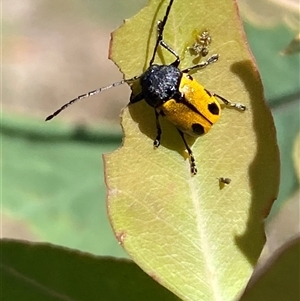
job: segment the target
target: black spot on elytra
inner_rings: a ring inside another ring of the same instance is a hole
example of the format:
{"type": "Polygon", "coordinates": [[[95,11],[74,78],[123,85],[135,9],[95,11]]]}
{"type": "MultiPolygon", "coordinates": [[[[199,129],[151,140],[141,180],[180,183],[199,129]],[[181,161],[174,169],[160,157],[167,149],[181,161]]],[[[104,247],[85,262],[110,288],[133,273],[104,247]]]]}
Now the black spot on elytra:
{"type": "Polygon", "coordinates": [[[192,129],[195,134],[199,135],[203,135],[204,133],[204,129],[202,125],[197,123],[193,123],[195,124],[192,124],[192,129]]]}
{"type": "Polygon", "coordinates": [[[217,103],[212,102],[214,103],[210,103],[208,106],[208,109],[210,112],[211,113],[214,115],[219,115],[219,107],[215,104],[217,103]]]}

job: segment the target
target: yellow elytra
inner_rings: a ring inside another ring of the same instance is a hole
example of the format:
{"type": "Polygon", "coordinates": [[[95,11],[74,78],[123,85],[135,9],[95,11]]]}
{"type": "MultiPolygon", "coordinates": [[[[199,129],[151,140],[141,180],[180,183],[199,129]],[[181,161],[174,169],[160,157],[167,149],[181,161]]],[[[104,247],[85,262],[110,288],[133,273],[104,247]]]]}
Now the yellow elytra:
{"type": "Polygon", "coordinates": [[[221,115],[221,108],[220,104],[215,97],[208,92],[205,88],[188,74],[183,74],[180,83],[179,90],[184,96],[185,102],[178,102],[172,98],[156,109],[178,129],[188,135],[195,137],[205,134],[210,130],[213,124],[217,122],[221,115]]]}

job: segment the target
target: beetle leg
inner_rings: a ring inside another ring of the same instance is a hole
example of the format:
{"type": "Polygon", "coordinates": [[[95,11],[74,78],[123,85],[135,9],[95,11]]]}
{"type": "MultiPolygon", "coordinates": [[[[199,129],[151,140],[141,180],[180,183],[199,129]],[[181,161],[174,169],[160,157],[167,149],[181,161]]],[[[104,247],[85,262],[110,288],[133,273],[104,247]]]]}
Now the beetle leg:
{"type": "Polygon", "coordinates": [[[182,71],[183,73],[187,73],[191,71],[192,70],[197,69],[204,68],[211,64],[212,63],[217,62],[217,61],[219,57],[219,55],[217,54],[215,54],[211,56],[206,60],[201,62],[200,63],[190,67],[183,70],[182,71]]]}
{"type": "Polygon", "coordinates": [[[196,175],[197,174],[197,170],[195,160],[193,153],[185,139],[184,134],[183,132],[178,129],[177,129],[180,135],[181,136],[186,148],[186,149],[188,152],[190,159],[190,170],[192,175],[196,175]]]}
{"type": "Polygon", "coordinates": [[[162,132],[159,120],[159,114],[155,109],[155,114],[156,124],[157,134],[153,144],[155,149],[156,148],[159,147],[160,143],[161,137],[162,132]]]}
{"type": "Polygon", "coordinates": [[[234,103],[226,99],[219,95],[214,93],[210,93],[211,95],[216,97],[220,99],[226,106],[235,108],[241,111],[245,111],[246,110],[246,106],[240,103],[234,103]]]}
{"type": "Polygon", "coordinates": [[[132,93],[130,97],[130,102],[131,104],[136,103],[144,99],[144,95],[141,93],[140,93],[136,95],[135,95],[132,93]]]}

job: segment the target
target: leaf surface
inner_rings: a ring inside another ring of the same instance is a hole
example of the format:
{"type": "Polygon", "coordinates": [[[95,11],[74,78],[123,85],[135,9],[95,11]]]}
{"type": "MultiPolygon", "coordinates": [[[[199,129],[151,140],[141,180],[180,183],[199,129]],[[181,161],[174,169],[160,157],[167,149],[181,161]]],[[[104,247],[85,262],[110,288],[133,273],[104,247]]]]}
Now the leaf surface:
{"type": "MultiPolygon", "coordinates": [[[[122,114],[122,125],[124,132],[123,146],[118,150],[104,157],[106,169],[106,181],[108,189],[108,211],[116,236],[133,259],[149,274],[184,300],[234,300],[242,291],[250,277],[265,241],[263,220],[277,195],[279,174],[278,150],[272,117],[265,103],[260,78],[244,37],[235,2],[230,0],[174,1],[163,39],[182,56],[181,69],[194,65],[195,59],[186,49],[195,42],[195,31],[208,30],[213,39],[209,54],[219,53],[220,57],[218,62],[193,74],[207,89],[233,101],[240,102],[247,106],[247,111],[243,113],[225,108],[220,120],[208,134],[194,141],[189,139],[197,162],[198,174],[192,178],[189,172],[189,165],[184,146],[175,128],[162,119],[162,145],[155,151],[152,146],[156,133],[154,112],[144,101],[127,107],[122,114]],[[233,181],[225,187],[219,185],[219,177],[228,177],[233,181]]],[[[156,36],[156,23],[163,18],[167,2],[154,0],[137,15],[128,21],[112,35],[111,56],[127,78],[141,74],[147,67],[152,54],[156,36]]],[[[171,63],[175,58],[161,49],[156,57],[156,62],[171,63]]]]}

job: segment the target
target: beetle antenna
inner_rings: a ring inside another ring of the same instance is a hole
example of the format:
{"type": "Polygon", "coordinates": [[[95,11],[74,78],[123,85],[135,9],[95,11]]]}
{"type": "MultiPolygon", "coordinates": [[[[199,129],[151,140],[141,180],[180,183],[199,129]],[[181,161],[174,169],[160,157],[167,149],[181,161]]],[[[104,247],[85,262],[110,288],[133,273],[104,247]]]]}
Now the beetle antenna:
{"type": "Polygon", "coordinates": [[[109,85],[89,92],[81,95],[73,99],[67,103],[65,104],[60,108],[46,118],[45,121],[48,121],[52,119],[59,114],[68,107],[78,101],[82,99],[87,98],[94,95],[98,94],[103,91],[123,84],[131,82],[139,78],[139,76],[135,76],[135,77],[128,79],[124,79],[118,82],[113,83],[109,85]]]}
{"type": "Polygon", "coordinates": [[[163,34],[164,28],[166,24],[171,8],[174,0],[171,0],[169,3],[168,7],[167,7],[165,15],[162,21],[159,22],[158,27],[158,34],[156,42],[153,53],[152,57],[149,64],[151,66],[153,63],[157,50],[157,49],[159,45],[163,39],[163,34]]]}

